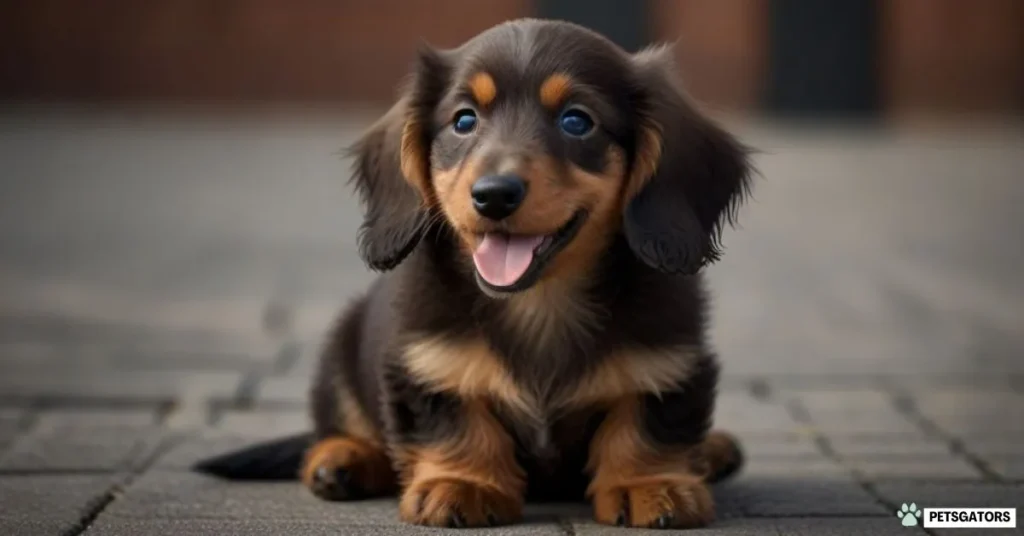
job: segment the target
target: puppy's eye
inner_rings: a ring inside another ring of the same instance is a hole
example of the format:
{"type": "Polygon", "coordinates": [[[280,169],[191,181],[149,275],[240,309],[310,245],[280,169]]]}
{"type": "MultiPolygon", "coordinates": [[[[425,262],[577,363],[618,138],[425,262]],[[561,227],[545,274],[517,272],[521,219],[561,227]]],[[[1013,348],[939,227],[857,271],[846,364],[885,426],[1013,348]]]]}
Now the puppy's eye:
{"type": "Polygon", "coordinates": [[[471,133],[475,128],[477,124],[477,117],[475,111],[468,109],[464,109],[457,112],[455,115],[452,128],[457,134],[464,135],[471,133]]]}
{"type": "Polygon", "coordinates": [[[559,118],[558,122],[560,129],[566,134],[573,137],[580,137],[584,136],[593,130],[595,123],[591,116],[582,110],[575,108],[566,110],[559,118]]]}

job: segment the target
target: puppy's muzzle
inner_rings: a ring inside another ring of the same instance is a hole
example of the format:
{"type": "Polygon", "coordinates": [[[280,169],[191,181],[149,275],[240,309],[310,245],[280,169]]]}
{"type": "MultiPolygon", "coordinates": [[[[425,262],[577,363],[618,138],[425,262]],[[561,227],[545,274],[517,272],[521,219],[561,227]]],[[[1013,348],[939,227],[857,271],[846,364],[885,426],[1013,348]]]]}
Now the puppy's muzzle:
{"type": "Polygon", "coordinates": [[[496,221],[501,221],[514,213],[522,203],[526,195],[526,183],[519,177],[515,175],[490,175],[479,178],[471,187],[471,194],[474,208],[481,216],[496,221]]]}

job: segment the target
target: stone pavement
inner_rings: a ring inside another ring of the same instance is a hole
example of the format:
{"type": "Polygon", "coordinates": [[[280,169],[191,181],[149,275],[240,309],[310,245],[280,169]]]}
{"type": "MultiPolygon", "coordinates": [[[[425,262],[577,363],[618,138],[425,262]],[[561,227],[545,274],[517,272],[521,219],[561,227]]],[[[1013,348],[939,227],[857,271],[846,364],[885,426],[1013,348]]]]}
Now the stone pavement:
{"type": "MultiPolygon", "coordinates": [[[[186,471],[192,461],[261,438],[306,429],[303,397],[320,336],[341,304],[370,281],[352,248],[359,210],[344,185],[346,163],[335,154],[369,117],[331,113],[198,119],[166,114],[54,110],[5,111],[0,133],[0,534],[134,535],[181,534],[411,534],[442,533],[398,524],[391,500],[334,505],[318,501],[295,484],[228,484],[186,471]]],[[[744,439],[750,462],[741,477],[716,488],[721,521],[695,534],[911,534],[893,514],[903,502],[926,506],[1024,507],[1024,211],[1024,137],[1019,129],[916,135],[858,129],[743,125],[740,134],[763,151],[756,159],[763,175],[737,229],[726,234],[727,257],[709,272],[716,304],[713,337],[726,365],[717,421],[744,439]]],[[[589,523],[586,505],[532,507],[523,526],[471,532],[498,534],[625,534],[589,523]]]]}

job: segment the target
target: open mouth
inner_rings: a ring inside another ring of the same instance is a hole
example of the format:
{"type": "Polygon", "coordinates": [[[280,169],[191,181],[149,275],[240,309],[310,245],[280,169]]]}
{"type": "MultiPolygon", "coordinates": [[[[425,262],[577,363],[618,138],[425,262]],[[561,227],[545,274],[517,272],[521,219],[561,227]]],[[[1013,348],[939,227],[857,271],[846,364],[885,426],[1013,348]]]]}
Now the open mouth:
{"type": "Polygon", "coordinates": [[[586,218],[587,213],[581,209],[575,213],[570,220],[555,232],[547,235],[513,235],[502,233],[486,233],[474,252],[473,257],[478,282],[490,290],[501,292],[516,292],[528,288],[536,281],[543,269],[557,253],[563,249],[576,235],[586,218]]]}

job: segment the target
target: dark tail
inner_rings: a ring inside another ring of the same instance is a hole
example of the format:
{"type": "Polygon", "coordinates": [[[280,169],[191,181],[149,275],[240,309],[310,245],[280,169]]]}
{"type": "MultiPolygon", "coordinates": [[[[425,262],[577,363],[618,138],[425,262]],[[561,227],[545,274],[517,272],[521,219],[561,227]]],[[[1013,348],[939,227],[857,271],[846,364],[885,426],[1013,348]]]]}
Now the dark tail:
{"type": "Polygon", "coordinates": [[[191,469],[200,472],[231,480],[257,480],[266,481],[297,480],[305,452],[312,443],[313,435],[308,433],[263,442],[197,462],[191,469]]]}

